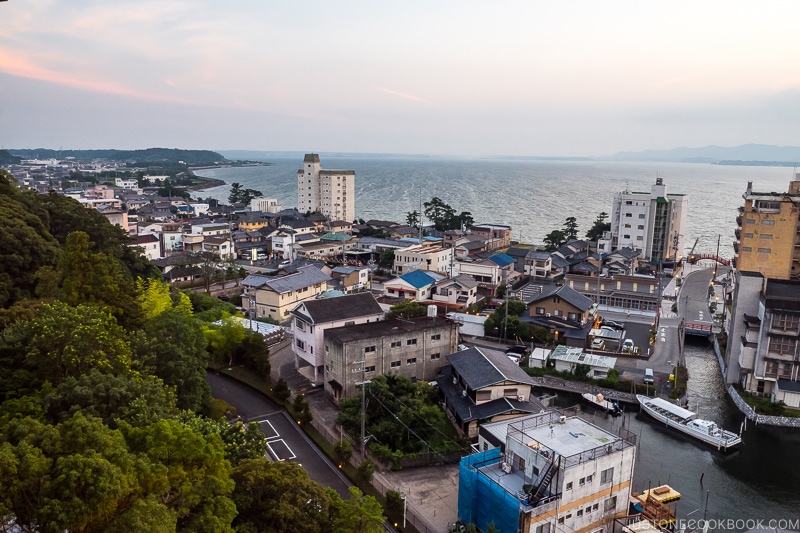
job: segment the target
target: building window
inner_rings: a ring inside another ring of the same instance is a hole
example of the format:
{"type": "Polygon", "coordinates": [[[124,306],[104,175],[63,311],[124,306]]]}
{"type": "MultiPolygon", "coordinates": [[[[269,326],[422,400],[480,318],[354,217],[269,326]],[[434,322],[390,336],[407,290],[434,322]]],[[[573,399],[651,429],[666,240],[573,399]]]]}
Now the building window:
{"type": "Polygon", "coordinates": [[[593,503],[592,510],[593,512],[598,510],[599,508],[599,504],[595,503],[594,505],[593,503]]]}
{"type": "Polygon", "coordinates": [[[573,484],[573,482],[568,482],[566,485],[565,490],[572,490],[573,484]]]}
{"type": "Polygon", "coordinates": [[[776,336],[769,337],[769,352],[781,355],[794,355],[796,348],[796,340],[790,337],[776,336]]]}
{"type": "Polygon", "coordinates": [[[746,219],[746,224],[750,224],[751,225],[755,224],[755,219],[746,219]]]}
{"type": "Polygon", "coordinates": [[[639,225],[638,224],[637,229],[642,230],[644,229],[644,225],[639,225]]]}
{"type": "Polygon", "coordinates": [[[431,360],[436,360],[440,359],[440,353],[432,353],[430,357],[431,360]]]}
{"type": "Polygon", "coordinates": [[[645,214],[641,213],[638,216],[639,219],[645,219],[645,214]]]}
{"type": "Polygon", "coordinates": [[[771,253],[771,248],[758,248],[758,253],[771,253]]]}
{"type": "Polygon", "coordinates": [[[583,515],[583,509],[578,509],[576,512],[576,517],[582,517],[583,515]]]}
{"type": "Polygon", "coordinates": [[[364,353],[374,353],[376,350],[376,346],[372,345],[374,346],[368,346],[364,348],[364,353]]]}
{"type": "Polygon", "coordinates": [[[632,213],[627,213],[625,214],[626,218],[630,218],[632,217],[632,213]]]}
{"type": "Polygon", "coordinates": [[[407,364],[408,366],[417,364],[416,363],[416,358],[408,358],[407,360],[407,364]]]}
{"type": "Polygon", "coordinates": [[[432,335],[431,338],[432,341],[437,341],[441,339],[441,334],[434,334],[436,335],[432,335]]]}
{"type": "Polygon", "coordinates": [[[762,220],[762,225],[770,226],[774,226],[774,220],[762,220]]]}
{"type": "Polygon", "coordinates": [[[616,496],[607,499],[604,503],[604,512],[609,512],[615,510],[616,506],[616,496]]]}
{"type": "Polygon", "coordinates": [[[370,365],[372,366],[366,366],[364,369],[365,373],[374,373],[376,369],[376,366],[374,365],[370,365]]]}
{"type": "Polygon", "coordinates": [[[417,339],[415,338],[413,339],[409,339],[406,341],[406,345],[409,346],[416,345],[417,343],[417,339]]]}
{"type": "Polygon", "coordinates": [[[579,486],[581,486],[585,485],[585,477],[583,477],[579,479],[579,486]]]}
{"type": "Polygon", "coordinates": [[[586,479],[587,483],[591,483],[593,478],[593,474],[591,474],[586,477],[586,479]]]}
{"type": "Polygon", "coordinates": [[[743,252],[752,252],[752,247],[744,247],[742,248],[743,252]]]}
{"type": "Polygon", "coordinates": [[[299,349],[304,350],[305,350],[305,343],[304,341],[300,339],[296,339],[296,345],[299,349]]]}
{"type": "Polygon", "coordinates": [[[536,533],[549,533],[550,531],[550,524],[548,521],[547,523],[541,524],[536,527],[535,532],[536,533]]]}
{"type": "Polygon", "coordinates": [[[640,241],[644,240],[643,239],[643,236],[637,236],[637,240],[640,241]]]}
{"type": "Polygon", "coordinates": [[[752,233],[744,233],[744,238],[753,238],[754,234],[752,233]]]}
{"type": "Polygon", "coordinates": [[[393,349],[402,347],[401,346],[401,341],[394,341],[392,342],[391,343],[391,348],[393,349]]]}
{"type": "Polygon", "coordinates": [[[613,467],[601,471],[601,476],[600,483],[603,484],[610,483],[612,482],[613,474],[613,467]]]}
{"type": "Polygon", "coordinates": [[[797,330],[800,323],[800,315],[796,315],[783,313],[774,313],[772,320],[772,329],[791,330],[797,330]]]}
{"type": "Polygon", "coordinates": [[[392,369],[393,368],[398,368],[401,366],[401,362],[399,361],[392,361],[390,365],[392,369]]]}
{"type": "Polygon", "coordinates": [[[563,525],[564,523],[564,517],[559,517],[558,522],[559,525],[563,525]]]}
{"type": "Polygon", "coordinates": [[[772,234],[761,234],[760,237],[760,239],[765,240],[770,240],[774,237],[773,236],[772,234]]]}
{"type": "Polygon", "coordinates": [[[537,307],[536,310],[536,314],[539,315],[544,315],[545,313],[546,312],[544,307],[537,307]]]}

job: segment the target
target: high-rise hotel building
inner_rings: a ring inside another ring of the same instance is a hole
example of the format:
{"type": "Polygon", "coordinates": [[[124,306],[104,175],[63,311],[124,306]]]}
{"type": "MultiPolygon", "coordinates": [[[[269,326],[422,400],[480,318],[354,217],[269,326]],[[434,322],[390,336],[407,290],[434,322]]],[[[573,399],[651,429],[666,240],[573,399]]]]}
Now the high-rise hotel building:
{"type": "Polygon", "coordinates": [[[683,257],[688,200],[688,196],[681,194],[668,194],[662,178],[658,178],[649,192],[638,192],[626,191],[618,193],[614,199],[611,222],[612,244],[613,249],[630,248],[641,250],[642,259],[656,263],[664,261],[677,261],[683,257]]]}
{"type": "Polygon", "coordinates": [[[352,222],[355,217],[354,201],[355,197],[355,170],[328,170],[320,168],[320,159],[318,154],[306,154],[303,163],[303,167],[297,171],[298,185],[298,209],[301,213],[312,212],[318,212],[328,217],[331,221],[338,220],[352,222]]]}

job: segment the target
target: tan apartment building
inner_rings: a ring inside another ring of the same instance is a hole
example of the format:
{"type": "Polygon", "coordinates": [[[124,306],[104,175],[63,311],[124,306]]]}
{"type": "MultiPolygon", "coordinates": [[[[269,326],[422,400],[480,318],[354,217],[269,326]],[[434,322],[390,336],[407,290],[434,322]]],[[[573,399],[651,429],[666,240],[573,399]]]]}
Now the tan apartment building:
{"type": "Polygon", "coordinates": [[[511,226],[494,224],[482,224],[470,227],[470,233],[480,235],[486,243],[486,250],[495,250],[501,248],[508,248],[511,244],[511,236],[512,230],[511,226]]]}
{"type": "Polygon", "coordinates": [[[800,279],[800,228],[798,228],[800,196],[800,174],[797,174],[795,180],[790,181],[787,193],[753,192],[753,185],[750,181],[743,196],[744,204],[739,210],[734,244],[735,256],[735,267],[741,271],[759,272],[767,278],[778,279],[800,279]]]}
{"type": "Polygon", "coordinates": [[[355,170],[326,170],[320,168],[320,159],[318,154],[306,154],[303,163],[303,167],[297,171],[298,189],[298,209],[301,213],[310,212],[318,212],[332,220],[338,220],[353,221],[355,216],[355,170]]]}

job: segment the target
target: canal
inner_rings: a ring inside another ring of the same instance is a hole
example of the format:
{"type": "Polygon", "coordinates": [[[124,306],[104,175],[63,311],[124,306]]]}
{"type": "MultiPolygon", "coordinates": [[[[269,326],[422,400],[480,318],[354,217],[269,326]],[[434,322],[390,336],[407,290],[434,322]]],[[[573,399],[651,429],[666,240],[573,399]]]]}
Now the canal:
{"type": "MultiPolygon", "coordinates": [[[[762,520],[765,527],[770,520],[793,521],[779,527],[800,529],[800,434],[796,431],[754,427],[750,422],[743,434],[743,445],[739,450],[724,454],[673,430],[663,427],[644,413],[632,412],[615,419],[581,404],[581,414],[599,426],[615,431],[622,424],[639,437],[633,491],[640,491],[667,483],[683,495],[677,505],[678,519],[693,519],[753,521],[762,520]]],[[[738,432],[744,419],[728,397],[715,355],[706,341],[687,338],[684,354],[689,373],[689,408],[701,417],[713,420],[727,429],[738,432]]],[[[556,403],[563,407],[575,404],[580,398],[576,395],[560,395],[556,403]]]]}

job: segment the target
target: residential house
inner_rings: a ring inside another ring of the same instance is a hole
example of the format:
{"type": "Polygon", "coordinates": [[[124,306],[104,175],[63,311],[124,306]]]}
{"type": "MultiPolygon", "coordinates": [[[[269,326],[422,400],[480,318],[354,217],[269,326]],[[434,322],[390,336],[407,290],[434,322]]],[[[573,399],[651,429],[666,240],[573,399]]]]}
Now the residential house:
{"type": "Polygon", "coordinates": [[[283,276],[275,277],[252,274],[247,277],[240,283],[246,288],[242,298],[242,306],[250,313],[254,313],[256,317],[269,317],[281,321],[288,319],[291,310],[300,302],[314,298],[327,289],[327,283],[331,278],[315,266],[309,265],[298,268],[296,272],[283,276]]]}
{"type": "Polygon", "coordinates": [[[592,300],[567,286],[553,286],[550,291],[535,296],[526,302],[527,310],[520,316],[522,320],[544,328],[556,336],[556,339],[564,338],[567,345],[583,347],[594,320],[596,308],[592,300]]]}
{"type": "Polygon", "coordinates": [[[551,276],[551,272],[553,268],[553,264],[552,255],[548,252],[544,251],[540,251],[533,249],[529,249],[526,254],[523,260],[523,272],[528,276],[535,278],[547,278],[551,276]]]}
{"type": "Polygon", "coordinates": [[[430,299],[435,283],[445,276],[431,272],[425,272],[421,270],[415,270],[388,281],[384,285],[384,296],[420,302],[430,299]]]}
{"type": "Polygon", "coordinates": [[[323,367],[326,357],[324,346],[324,333],[328,329],[383,320],[385,313],[370,292],[329,298],[312,299],[301,302],[291,311],[292,319],[292,331],[294,339],[293,349],[297,368],[306,375],[315,385],[324,380],[323,367]]]}
{"type": "Polygon", "coordinates": [[[477,437],[479,423],[501,420],[538,412],[545,409],[532,395],[533,379],[515,364],[502,352],[485,348],[474,347],[446,355],[449,365],[442,367],[441,373],[436,379],[446,409],[461,432],[471,438],[477,437]]]}
{"type": "Polygon", "coordinates": [[[531,250],[536,250],[535,247],[528,245],[514,245],[505,250],[505,254],[513,258],[515,262],[514,268],[517,272],[526,273],[525,268],[525,259],[531,250]]]}
{"type": "Polygon", "coordinates": [[[369,287],[369,269],[365,267],[347,266],[339,266],[332,269],[332,280],[329,285],[346,293],[356,292],[369,287]]]}
{"type": "Polygon", "coordinates": [[[484,532],[491,521],[497,530],[528,533],[552,533],[564,531],[600,533],[615,533],[614,519],[627,515],[636,456],[636,435],[622,427],[616,435],[578,417],[562,415],[554,410],[512,420],[482,424],[478,440],[479,452],[462,458],[459,475],[458,516],[463,523],[475,523],[484,532]]]}
{"type": "Polygon", "coordinates": [[[202,251],[214,254],[223,261],[228,259],[234,257],[234,252],[232,240],[227,236],[222,237],[205,237],[202,243],[202,251]]]}
{"type": "Polygon", "coordinates": [[[406,377],[414,381],[420,380],[431,381],[438,375],[441,368],[446,362],[445,355],[457,349],[458,333],[456,324],[450,320],[432,317],[418,317],[411,320],[393,319],[335,328],[325,329],[325,389],[337,401],[357,393],[356,383],[367,380],[377,375],[390,373],[406,377]]]}
{"type": "Polygon", "coordinates": [[[603,258],[602,267],[603,265],[603,271],[612,274],[634,275],[637,272],[639,265],[638,259],[641,254],[641,250],[628,247],[624,247],[607,254],[603,258]]]}
{"type": "Polygon", "coordinates": [[[162,257],[160,241],[156,235],[150,234],[136,236],[136,246],[141,249],[144,256],[151,261],[162,257]]]}
{"type": "Polygon", "coordinates": [[[504,272],[498,264],[487,259],[481,259],[474,262],[460,261],[455,264],[455,273],[470,275],[478,282],[478,295],[491,298],[495,295],[498,288],[503,282],[504,276],[504,272]]]}
{"type": "Polygon", "coordinates": [[[274,213],[278,213],[281,211],[281,207],[278,203],[278,200],[274,198],[266,198],[262,197],[252,199],[250,203],[250,207],[251,211],[255,212],[274,213]]]}
{"type": "Polygon", "coordinates": [[[492,224],[475,225],[470,227],[470,232],[481,236],[486,243],[486,250],[495,250],[501,248],[508,248],[511,244],[512,227],[506,225],[492,224]]]}
{"type": "Polygon", "coordinates": [[[433,302],[439,304],[446,304],[444,306],[452,309],[465,309],[477,302],[477,291],[478,283],[469,275],[462,274],[453,278],[445,278],[435,283],[430,297],[433,302]]]}

